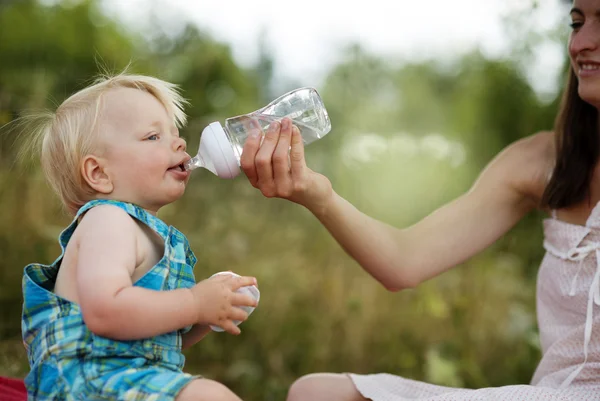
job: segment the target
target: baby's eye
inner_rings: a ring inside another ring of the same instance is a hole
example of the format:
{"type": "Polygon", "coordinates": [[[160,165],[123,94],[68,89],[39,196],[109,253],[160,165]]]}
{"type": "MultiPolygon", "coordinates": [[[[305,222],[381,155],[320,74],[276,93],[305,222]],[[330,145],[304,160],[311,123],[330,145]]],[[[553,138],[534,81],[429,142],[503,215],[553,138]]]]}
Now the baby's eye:
{"type": "Polygon", "coordinates": [[[149,136],[145,139],[152,141],[155,141],[159,139],[159,135],[157,134],[153,134],[149,136]]]}

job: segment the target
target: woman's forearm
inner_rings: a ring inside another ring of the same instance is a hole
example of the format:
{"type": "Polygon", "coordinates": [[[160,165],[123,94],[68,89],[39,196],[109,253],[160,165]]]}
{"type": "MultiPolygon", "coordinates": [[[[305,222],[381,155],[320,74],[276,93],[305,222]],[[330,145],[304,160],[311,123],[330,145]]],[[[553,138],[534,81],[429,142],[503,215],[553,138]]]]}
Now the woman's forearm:
{"type": "Polygon", "coordinates": [[[368,216],[357,209],[346,200],[334,192],[328,206],[314,213],[315,215],[347,253],[354,259],[372,276],[390,290],[397,290],[414,287],[418,284],[418,279],[411,271],[401,238],[400,230],[368,216]]]}
{"type": "Polygon", "coordinates": [[[313,212],[345,250],[352,257],[370,274],[390,290],[398,290],[413,287],[465,261],[490,245],[503,235],[536,205],[532,201],[508,188],[497,185],[491,180],[482,180],[481,184],[476,186],[470,191],[436,210],[412,226],[401,229],[390,226],[366,215],[334,192],[325,207],[313,212]]]}

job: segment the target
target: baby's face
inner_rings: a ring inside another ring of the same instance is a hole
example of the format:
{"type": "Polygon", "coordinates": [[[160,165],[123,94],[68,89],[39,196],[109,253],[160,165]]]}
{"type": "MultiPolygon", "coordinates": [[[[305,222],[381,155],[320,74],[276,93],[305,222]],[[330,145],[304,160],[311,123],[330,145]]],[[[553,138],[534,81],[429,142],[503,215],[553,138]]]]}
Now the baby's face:
{"type": "Polygon", "coordinates": [[[114,186],[113,191],[107,196],[113,199],[134,203],[148,210],[156,212],[159,208],[176,200],[183,195],[190,173],[184,170],[183,165],[190,157],[186,152],[186,143],[180,136],[173,119],[168,115],[164,106],[152,95],[144,91],[130,88],[118,88],[107,93],[104,99],[104,105],[100,115],[98,130],[102,155],[105,165],[105,171],[114,186]]]}

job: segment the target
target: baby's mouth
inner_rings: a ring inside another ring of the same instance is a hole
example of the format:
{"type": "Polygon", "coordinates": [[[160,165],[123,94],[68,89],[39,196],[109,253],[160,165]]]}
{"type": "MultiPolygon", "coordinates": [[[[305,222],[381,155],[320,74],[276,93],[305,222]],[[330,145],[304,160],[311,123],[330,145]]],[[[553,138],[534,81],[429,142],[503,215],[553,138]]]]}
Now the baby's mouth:
{"type": "Polygon", "coordinates": [[[181,171],[183,172],[187,171],[185,169],[184,163],[182,163],[180,164],[169,168],[169,170],[181,171]]]}

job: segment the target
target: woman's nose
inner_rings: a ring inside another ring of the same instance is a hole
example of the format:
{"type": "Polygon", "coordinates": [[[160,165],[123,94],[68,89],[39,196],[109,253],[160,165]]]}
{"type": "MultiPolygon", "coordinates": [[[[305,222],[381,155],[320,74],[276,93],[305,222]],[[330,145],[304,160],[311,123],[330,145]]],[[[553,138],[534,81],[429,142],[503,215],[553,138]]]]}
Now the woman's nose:
{"type": "Polygon", "coordinates": [[[597,49],[600,41],[600,31],[598,28],[598,23],[593,24],[591,23],[586,23],[577,31],[572,33],[571,39],[569,45],[569,51],[572,57],[574,57],[583,52],[597,49]]]}

